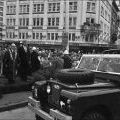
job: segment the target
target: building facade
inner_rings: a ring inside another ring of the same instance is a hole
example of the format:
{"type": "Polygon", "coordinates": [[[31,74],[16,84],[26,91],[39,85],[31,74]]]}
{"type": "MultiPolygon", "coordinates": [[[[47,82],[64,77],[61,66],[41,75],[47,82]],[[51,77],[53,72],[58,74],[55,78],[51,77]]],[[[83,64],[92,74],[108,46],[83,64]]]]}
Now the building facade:
{"type": "Polygon", "coordinates": [[[119,33],[118,30],[119,32],[119,21],[120,23],[119,18],[119,12],[118,14],[119,10],[117,4],[115,0],[113,0],[112,4],[111,15],[112,15],[111,18],[111,32],[110,30],[111,38],[110,36],[111,40],[110,38],[110,44],[115,44],[116,40],[117,42],[117,37],[119,33]]]}
{"type": "Polygon", "coordinates": [[[0,40],[2,40],[2,31],[3,19],[3,8],[4,4],[3,0],[1,0],[0,3],[0,40]]]}
{"type": "Polygon", "coordinates": [[[4,15],[3,22],[4,20],[3,27],[3,36],[4,34],[3,40],[16,41],[21,41],[26,40],[29,44],[50,45],[61,45],[63,33],[66,32],[68,33],[69,42],[70,46],[86,46],[93,45],[95,46],[99,44],[108,44],[110,40],[110,34],[111,16],[111,12],[112,2],[108,0],[5,0],[4,3],[4,15]],[[88,24],[85,23],[90,23],[88,24]]]}

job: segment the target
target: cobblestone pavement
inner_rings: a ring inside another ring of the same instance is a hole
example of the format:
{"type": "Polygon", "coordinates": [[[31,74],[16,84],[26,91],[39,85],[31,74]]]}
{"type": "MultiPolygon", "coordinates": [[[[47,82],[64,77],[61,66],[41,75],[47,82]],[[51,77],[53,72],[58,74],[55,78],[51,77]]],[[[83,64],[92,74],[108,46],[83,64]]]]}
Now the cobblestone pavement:
{"type": "Polygon", "coordinates": [[[22,108],[21,108],[8,111],[2,112],[0,114],[0,120],[35,120],[35,116],[33,112],[32,112],[26,107],[22,108]]]}

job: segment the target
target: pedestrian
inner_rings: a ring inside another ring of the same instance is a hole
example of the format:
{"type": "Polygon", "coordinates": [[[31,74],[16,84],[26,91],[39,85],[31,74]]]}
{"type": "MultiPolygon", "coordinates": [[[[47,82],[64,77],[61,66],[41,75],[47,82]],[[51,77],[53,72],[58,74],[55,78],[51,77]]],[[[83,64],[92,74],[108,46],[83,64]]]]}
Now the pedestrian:
{"type": "Polygon", "coordinates": [[[36,47],[34,47],[32,48],[31,59],[31,71],[32,73],[40,69],[40,66],[39,55],[36,47]]]}
{"type": "Polygon", "coordinates": [[[56,53],[54,56],[54,60],[52,61],[51,72],[51,76],[52,78],[56,78],[56,75],[58,71],[64,68],[64,61],[62,57],[64,55],[60,52],[56,53]]]}
{"type": "Polygon", "coordinates": [[[22,41],[24,42],[20,42],[20,45],[18,49],[19,59],[19,65],[18,74],[20,77],[22,81],[27,81],[27,76],[31,73],[30,70],[30,59],[31,55],[30,57],[30,51],[26,43],[26,41],[22,41]]]}
{"type": "Polygon", "coordinates": [[[10,45],[6,51],[5,50],[3,61],[3,75],[5,75],[5,76],[8,80],[9,85],[10,84],[15,83],[15,79],[17,72],[18,58],[17,49],[15,44],[13,43],[12,42],[11,47],[10,45]]]}
{"type": "Polygon", "coordinates": [[[65,50],[63,54],[63,57],[62,57],[64,61],[64,69],[67,69],[72,67],[72,59],[71,59],[67,50],[65,50]]]}

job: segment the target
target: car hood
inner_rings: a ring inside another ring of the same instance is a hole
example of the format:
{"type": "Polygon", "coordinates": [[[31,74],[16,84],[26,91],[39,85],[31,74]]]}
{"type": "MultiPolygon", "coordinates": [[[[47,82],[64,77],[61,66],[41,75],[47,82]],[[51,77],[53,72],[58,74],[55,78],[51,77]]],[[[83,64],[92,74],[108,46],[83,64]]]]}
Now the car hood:
{"type": "Polygon", "coordinates": [[[76,85],[78,84],[74,85],[69,85],[65,84],[55,81],[48,81],[53,84],[51,85],[55,85],[59,86],[60,90],[61,88],[60,93],[61,95],[71,99],[77,99],[79,97],[97,95],[102,94],[106,94],[110,92],[115,92],[117,89],[118,88],[117,85],[116,85],[112,83],[106,82],[107,83],[97,82],[93,83],[95,84],[85,85],[76,85]]]}

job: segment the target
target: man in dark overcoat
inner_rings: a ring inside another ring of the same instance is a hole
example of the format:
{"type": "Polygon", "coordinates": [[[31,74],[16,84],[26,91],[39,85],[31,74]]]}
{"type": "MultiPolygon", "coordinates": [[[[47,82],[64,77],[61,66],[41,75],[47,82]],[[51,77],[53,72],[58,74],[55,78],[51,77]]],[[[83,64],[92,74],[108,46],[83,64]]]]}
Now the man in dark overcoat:
{"type": "Polygon", "coordinates": [[[34,47],[32,48],[31,59],[31,71],[32,73],[40,69],[40,62],[38,58],[39,56],[38,52],[36,47],[34,47]]]}
{"type": "Polygon", "coordinates": [[[62,57],[64,61],[64,69],[67,69],[72,67],[72,60],[70,56],[69,55],[68,51],[66,49],[63,54],[63,57],[62,57]]]}
{"type": "Polygon", "coordinates": [[[11,47],[10,45],[6,51],[5,50],[3,61],[3,76],[4,74],[7,79],[8,79],[8,83],[11,84],[15,82],[15,78],[17,74],[17,69],[18,61],[18,57],[16,45],[13,43],[12,42],[11,47]]]}
{"type": "Polygon", "coordinates": [[[20,77],[22,81],[27,81],[27,77],[30,73],[30,51],[26,43],[26,41],[22,41],[24,42],[20,42],[20,46],[18,47],[19,61],[19,65],[18,74],[20,77]]]}

